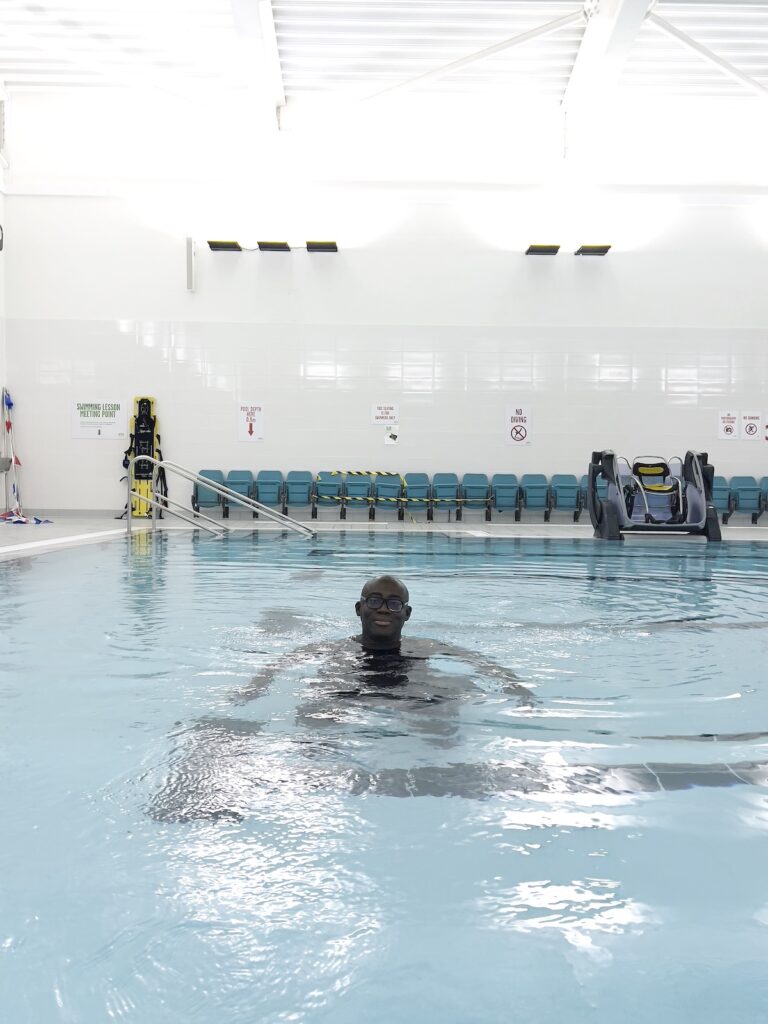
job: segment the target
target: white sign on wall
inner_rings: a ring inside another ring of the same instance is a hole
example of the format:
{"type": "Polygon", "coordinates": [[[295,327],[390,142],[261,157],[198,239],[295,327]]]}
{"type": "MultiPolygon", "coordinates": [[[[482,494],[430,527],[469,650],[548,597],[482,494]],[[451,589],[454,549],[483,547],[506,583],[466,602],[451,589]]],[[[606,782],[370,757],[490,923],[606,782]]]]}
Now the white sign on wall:
{"type": "Polygon", "coordinates": [[[264,411],[263,402],[257,402],[239,401],[237,410],[238,440],[243,442],[264,441],[264,411]]]}
{"type": "Polygon", "coordinates": [[[740,420],[738,412],[721,411],[719,414],[718,427],[718,439],[738,439],[740,435],[740,420]]]}
{"type": "Polygon", "coordinates": [[[72,415],[72,437],[82,439],[117,439],[124,440],[128,437],[127,426],[127,410],[128,404],[124,401],[75,401],[72,415]]]}
{"type": "Polygon", "coordinates": [[[399,441],[399,425],[396,423],[392,423],[385,428],[385,439],[384,443],[388,445],[396,445],[399,441]]]}
{"type": "Polygon", "coordinates": [[[520,447],[531,444],[531,419],[530,410],[526,405],[507,406],[505,430],[506,443],[520,447]]]}
{"type": "Polygon", "coordinates": [[[758,441],[761,440],[763,433],[763,416],[761,412],[741,412],[741,439],[758,441]]]}
{"type": "Polygon", "coordinates": [[[384,425],[389,424],[395,424],[399,422],[399,408],[398,404],[388,403],[382,403],[380,404],[375,404],[371,406],[371,423],[384,425]]]}

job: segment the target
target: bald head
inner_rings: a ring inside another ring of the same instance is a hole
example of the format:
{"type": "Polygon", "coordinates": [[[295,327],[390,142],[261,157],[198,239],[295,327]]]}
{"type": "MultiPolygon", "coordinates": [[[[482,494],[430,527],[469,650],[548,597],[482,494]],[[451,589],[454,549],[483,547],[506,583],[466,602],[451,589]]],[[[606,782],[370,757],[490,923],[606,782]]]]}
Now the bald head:
{"type": "Polygon", "coordinates": [[[364,585],[361,592],[361,597],[366,597],[374,593],[379,593],[383,594],[385,590],[390,593],[401,597],[404,603],[408,603],[409,593],[408,589],[405,585],[399,578],[389,575],[382,575],[373,578],[364,585]]]}

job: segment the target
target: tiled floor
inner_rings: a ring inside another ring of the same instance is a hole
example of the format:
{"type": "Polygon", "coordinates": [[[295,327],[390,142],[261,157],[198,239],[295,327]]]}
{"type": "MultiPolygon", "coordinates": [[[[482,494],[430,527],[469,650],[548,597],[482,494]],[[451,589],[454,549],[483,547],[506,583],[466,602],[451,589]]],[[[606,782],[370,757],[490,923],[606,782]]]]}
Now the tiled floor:
{"type": "MultiPolygon", "coordinates": [[[[434,532],[443,534],[488,537],[542,538],[557,539],[577,538],[586,539],[592,537],[592,529],[585,514],[579,524],[564,516],[561,520],[544,523],[540,515],[524,514],[522,523],[515,523],[510,516],[496,515],[491,523],[486,522],[481,514],[466,517],[458,523],[442,515],[429,524],[423,517],[414,522],[399,522],[393,517],[380,516],[373,522],[360,516],[341,521],[332,510],[320,510],[318,519],[313,521],[306,516],[298,517],[319,532],[434,532]]],[[[0,523],[0,559],[34,554],[55,548],[101,541],[126,535],[126,522],[107,512],[69,511],[29,513],[47,517],[52,522],[41,525],[0,523]]],[[[752,525],[747,517],[736,516],[722,530],[724,540],[742,542],[753,541],[768,542],[768,515],[765,525],[752,525]]],[[[232,530],[275,530],[279,527],[241,515],[227,521],[232,530]]],[[[178,521],[160,520],[156,527],[163,530],[189,530],[189,526],[178,521]]],[[[147,530],[151,525],[145,520],[133,520],[132,530],[147,530]]],[[[684,538],[691,543],[704,543],[703,538],[684,538]]],[[[673,538],[658,538],[661,544],[673,538]]],[[[638,535],[638,539],[647,539],[647,535],[638,535]]]]}

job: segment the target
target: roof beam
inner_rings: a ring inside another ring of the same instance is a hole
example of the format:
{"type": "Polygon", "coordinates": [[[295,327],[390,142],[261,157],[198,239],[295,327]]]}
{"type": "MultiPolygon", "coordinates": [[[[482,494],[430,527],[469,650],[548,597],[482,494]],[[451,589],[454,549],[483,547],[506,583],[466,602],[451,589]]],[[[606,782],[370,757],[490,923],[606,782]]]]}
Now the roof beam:
{"type": "Polygon", "coordinates": [[[558,31],[570,25],[583,20],[583,13],[579,10],[521,34],[507,39],[410,79],[372,94],[364,99],[369,100],[387,96],[399,91],[409,90],[451,74],[465,67],[530,41],[558,31]]]}
{"type": "Polygon", "coordinates": [[[587,0],[583,6],[587,23],[562,103],[570,127],[596,115],[618,81],[642,25],[654,0],[587,0]]]}
{"type": "Polygon", "coordinates": [[[279,112],[286,102],[274,17],[271,0],[231,0],[233,15],[239,34],[252,44],[255,63],[251,70],[254,89],[259,92],[266,86],[279,123],[279,112]]]}
{"type": "Polygon", "coordinates": [[[734,65],[720,57],[706,47],[696,41],[663,18],[651,13],[648,20],[669,36],[678,41],[721,70],[724,74],[738,82],[765,99],[768,95],[768,87],[737,69],[734,65]]]}

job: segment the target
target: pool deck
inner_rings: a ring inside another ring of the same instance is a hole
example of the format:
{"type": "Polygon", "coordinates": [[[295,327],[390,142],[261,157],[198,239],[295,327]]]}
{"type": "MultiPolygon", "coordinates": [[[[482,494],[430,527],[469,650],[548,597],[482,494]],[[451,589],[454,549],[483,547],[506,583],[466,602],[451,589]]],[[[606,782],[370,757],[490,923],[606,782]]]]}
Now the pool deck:
{"type": "MultiPolygon", "coordinates": [[[[579,523],[574,523],[569,514],[558,517],[555,513],[550,523],[543,522],[541,513],[523,513],[522,521],[517,524],[509,513],[494,514],[492,522],[486,522],[482,513],[466,514],[462,522],[438,513],[433,523],[421,517],[413,521],[400,522],[393,516],[380,515],[372,522],[362,515],[352,515],[341,521],[333,510],[319,510],[318,519],[295,516],[320,533],[429,533],[458,537],[541,539],[586,539],[592,537],[592,528],[585,512],[579,523]]],[[[55,549],[115,539],[126,535],[126,520],[118,520],[115,512],[54,511],[27,513],[52,521],[41,525],[0,523],[0,559],[32,555],[55,549]]],[[[768,515],[764,524],[752,525],[748,516],[734,515],[728,525],[722,527],[723,541],[768,543],[768,515]]],[[[280,531],[282,527],[243,515],[234,515],[226,522],[233,531],[280,531]]],[[[188,531],[192,528],[181,521],[159,520],[156,528],[165,531],[188,531]]],[[[689,543],[705,543],[704,538],[673,535],[653,539],[661,543],[683,539],[689,543]]],[[[150,530],[149,521],[133,519],[132,531],[150,530]]],[[[626,538],[631,542],[649,539],[648,534],[626,538]]]]}

